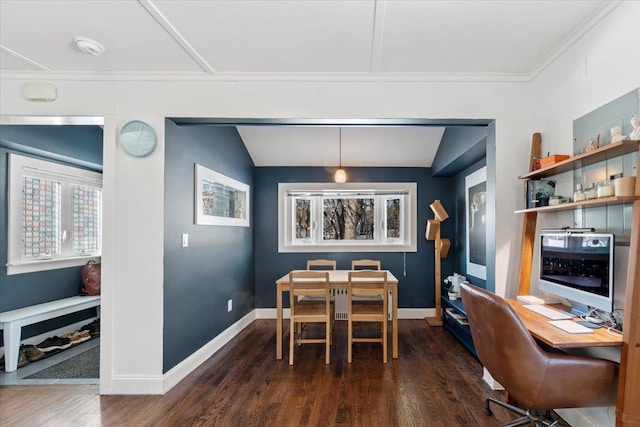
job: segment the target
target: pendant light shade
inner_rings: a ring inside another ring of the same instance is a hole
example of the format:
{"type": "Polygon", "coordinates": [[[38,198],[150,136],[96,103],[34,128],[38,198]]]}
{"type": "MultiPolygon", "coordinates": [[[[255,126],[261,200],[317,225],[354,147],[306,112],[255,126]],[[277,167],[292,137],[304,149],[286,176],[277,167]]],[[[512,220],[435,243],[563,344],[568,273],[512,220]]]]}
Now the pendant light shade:
{"type": "Polygon", "coordinates": [[[336,171],[334,177],[335,182],[338,183],[345,183],[347,178],[346,173],[346,171],[342,168],[341,161],[341,134],[342,130],[343,129],[339,128],[339,167],[336,171]]]}

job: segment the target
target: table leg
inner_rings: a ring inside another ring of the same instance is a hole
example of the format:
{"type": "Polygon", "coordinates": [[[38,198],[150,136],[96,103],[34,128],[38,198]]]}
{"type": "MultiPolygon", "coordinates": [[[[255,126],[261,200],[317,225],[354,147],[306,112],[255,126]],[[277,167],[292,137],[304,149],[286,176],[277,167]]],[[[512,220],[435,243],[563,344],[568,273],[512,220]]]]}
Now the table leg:
{"type": "Polygon", "coordinates": [[[14,323],[5,324],[3,332],[5,355],[5,372],[14,372],[17,368],[21,334],[21,326],[19,322],[12,322],[14,323]]]}
{"type": "Polygon", "coordinates": [[[392,357],[397,360],[398,356],[398,294],[397,285],[392,287],[393,291],[392,306],[392,357]]]}
{"type": "Polygon", "coordinates": [[[277,284],[277,321],[276,344],[276,359],[282,359],[282,340],[283,324],[282,326],[283,318],[283,309],[282,292],[282,288],[280,284],[277,284]]]}

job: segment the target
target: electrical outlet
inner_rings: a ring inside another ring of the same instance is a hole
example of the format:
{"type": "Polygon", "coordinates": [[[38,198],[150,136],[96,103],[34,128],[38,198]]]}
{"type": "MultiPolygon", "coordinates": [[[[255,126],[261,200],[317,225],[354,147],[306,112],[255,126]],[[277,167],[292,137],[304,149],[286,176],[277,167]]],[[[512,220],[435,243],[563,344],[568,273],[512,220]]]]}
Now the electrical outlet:
{"type": "Polygon", "coordinates": [[[189,237],[188,233],[183,233],[182,236],[181,244],[183,248],[189,246],[189,237]]]}
{"type": "Polygon", "coordinates": [[[232,299],[229,299],[228,302],[228,308],[227,306],[228,312],[230,312],[232,311],[232,299]]]}

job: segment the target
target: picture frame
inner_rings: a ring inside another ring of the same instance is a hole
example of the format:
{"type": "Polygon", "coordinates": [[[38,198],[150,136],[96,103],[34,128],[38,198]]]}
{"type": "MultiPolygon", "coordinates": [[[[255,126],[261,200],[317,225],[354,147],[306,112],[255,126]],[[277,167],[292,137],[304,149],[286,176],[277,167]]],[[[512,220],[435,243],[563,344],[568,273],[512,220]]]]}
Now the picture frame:
{"type": "Polygon", "coordinates": [[[486,199],[486,166],[476,171],[465,177],[465,198],[466,238],[466,274],[486,281],[486,199]]]}
{"type": "Polygon", "coordinates": [[[198,164],[195,164],[195,189],[194,206],[195,216],[194,220],[196,225],[213,225],[250,227],[250,186],[198,164]]]}

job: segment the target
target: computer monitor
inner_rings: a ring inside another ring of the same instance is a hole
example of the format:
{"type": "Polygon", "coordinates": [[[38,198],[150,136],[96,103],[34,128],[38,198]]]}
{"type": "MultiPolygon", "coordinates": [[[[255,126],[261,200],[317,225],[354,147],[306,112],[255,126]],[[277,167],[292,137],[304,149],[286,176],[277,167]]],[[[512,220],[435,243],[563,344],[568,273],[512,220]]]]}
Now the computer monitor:
{"type": "Polygon", "coordinates": [[[588,233],[549,232],[542,232],[540,242],[539,283],[539,290],[566,298],[571,301],[607,312],[613,312],[614,258],[614,234],[588,233]]]}

